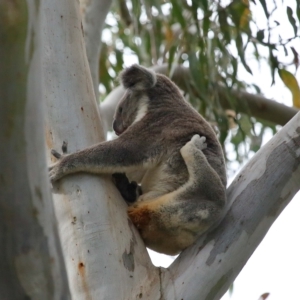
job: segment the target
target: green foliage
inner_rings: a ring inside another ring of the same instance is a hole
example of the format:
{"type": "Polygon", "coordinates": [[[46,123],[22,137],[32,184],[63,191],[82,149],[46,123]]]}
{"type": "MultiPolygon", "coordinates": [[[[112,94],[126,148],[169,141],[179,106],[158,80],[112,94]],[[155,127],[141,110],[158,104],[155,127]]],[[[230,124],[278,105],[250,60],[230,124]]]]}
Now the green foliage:
{"type": "Polygon", "coordinates": [[[227,88],[229,96],[232,89],[243,90],[249,88],[259,93],[259,88],[254,85],[250,86],[237,77],[239,70],[243,69],[250,74],[252,73],[249,56],[259,61],[263,59],[261,53],[263,48],[267,49],[268,56],[269,66],[273,84],[280,69],[285,69],[285,64],[278,60],[277,50],[283,49],[287,52],[293,51],[295,65],[298,58],[297,50],[288,47],[290,42],[298,36],[300,9],[299,1],[295,0],[295,12],[290,6],[286,6],[286,14],[295,34],[285,41],[279,35],[276,42],[271,38],[274,30],[280,25],[281,20],[277,20],[273,17],[277,9],[275,1],[274,7],[270,7],[268,1],[262,0],[257,1],[241,0],[225,1],[203,0],[181,0],[161,1],[157,0],[131,1],[119,0],[115,4],[107,19],[107,25],[103,36],[104,44],[101,55],[99,72],[103,90],[107,93],[113,88],[115,77],[125,65],[124,60],[128,64],[136,62],[148,66],[166,63],[170,73],[174,64],[181,64],[189,68],[191,76],[186,92],[186,96],[196,109],[210,121],[218,126],[220,140],[223,145],[226,140],[230,139],[236,150],[238,160],[242,161],[249,151],[255,151],[259,148],[265,128],[275,129],[274,125],[263,123],[256,127],[257,120],[242,114],[236,109],[236,99],[228,97],[235,114],[231,118],[231,125],[228,120],[227,113],[221,108],[217,85],[221,85],[227,88]],[[259,6],[264,13],[266,26],[260,29],[255,22],[251,12],[254,6],[259,6]],[[250,148],[241,155],[238,149],[250,139],[250,148]]]}

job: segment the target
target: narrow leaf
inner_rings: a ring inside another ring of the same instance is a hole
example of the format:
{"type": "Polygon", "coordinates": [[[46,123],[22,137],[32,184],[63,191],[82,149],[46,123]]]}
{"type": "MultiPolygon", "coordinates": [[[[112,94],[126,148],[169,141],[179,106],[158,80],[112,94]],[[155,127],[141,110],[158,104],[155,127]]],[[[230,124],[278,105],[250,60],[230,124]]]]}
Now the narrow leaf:
{"type": "Polygon", "coordinates": [[[287,7],[287,15],[291,25],[292,25],[294,31],[295,37],[297,34],[297,27],[295,18],[294,18],[292,9],[288,6],[287,7]]]}
{"type": "Polygon", "coordinates": [[[141,12],[141,6],[140,1],[136,0],[132,0],[132,10],[133,14],[137,20],[138,19],[139,19],[141,12]]]}
{"type": "Polygon", "coordinates": [[[286,47],[287,46],[283,45],[283,49],[284,49],[285,56],[288,56],[288,52],[286,47]]]}
{"type": "Polygon", "coordinates": [[[129,27],[132,23],[132,19],[129,11],[125,0],[119,0],[118,2],[120,10],[120,15],[122,20],[123,20],[127,27],[129,27]]]}
{"type": "Polygon", "coordinates": [[[191,74],[194,84],[194,86],[198,93],[203,92],[204,88],[205,88],[204,83],[204,79],[201,71],[199,67],[200,66],[199,61],[195,53],[189,53],[189,63],[191,74]]]}
{"type": "Polygon", "coordinates": [[[299,85],[296,79],[293,74],[288,71],[283,69],[279,69],[279,74],[282,80],[286,86],[290,91],[292,93],[293,101],[293,105],[298,108],[300,108],[300,90],[299,85]]]}
{"type": "Polygon", "coordinates": [[[226,42],[226,44],[229,44],[231,42],[230,31],[229,25],[227,21],[227,14],[226,10],[222,9],[221,8],[218,12],[219,18],[220,28],[224,36],[224,38],[226,42]]]}
{"type": "Polygon", "coordinates": [[[168,67],[169,72],[170,72],[174,59],[174,58],[176,51],[176,46],[174,45],[170,48],[169,52],[168,67]]]}
{"type": "Polygon", "coordinates": [[[269,13],[267,8],[266,1],[264,0],[259,0],[263,8],[265,14],[268,19],[269,17],[269,13]]]}
{"type": "Polygon", "coordinates": [[[299,65],[299,55],[297,51],[296,51],[294,47],[291,47],[292,53],[293,51],[293,55],[294,57],[293,62],[296,68],[296,70],[298,69],[299,65]]]}
{"type": "Polygon", "coordinates": [[[244,0],[243,2],[243,6],[244,6],[242,14],[240,20],[240,28],[244,30],[248,29],[249,27],[249,22],[251,18],[251,12],[249,8],[249,2],[248,0],[244,0]]]}
{"type": "Polygon", "coordinates": [[[234,289],[234,285],[233,282],[230,286],[228,292],[229,290],[229,295],[232,296],[233,294],[234,289]]]}
{"type": "Polygon", "coordinates": [[[242,63],[246,70],[251,74],[252,74],[252,72],[245,59],[245,54],[243,46],[242,38],[240,34],[238,34],[236,40],[236,44],[238,52],[239,55],[242,63]]]}
{"type": "Polygon", "coordinates": [[[180,24],[182,28],[186,28],[186,22],[182,14],[182,8],[179,4],[177,0],[171,0],[172,6],[172,15],[177,19],[180,24]]]}
{"type": "Polygon", "coordinates": [[[199,5],[203,10],[205,13],[208,12],[208,8],[209,4],[208,6],[208,0],[199,0],[199,5]]]}
{"type": "Polygon", "coordinates": [[[265,293],[261,295],[259,299],[260,300],[265,300],[269,297],[270,293],[265,293]]]}
{"type": "Polygon", "coordinates": [[[210,18],[211,14],[210,12],[206,14],[203,19],[203,32],[204,36],[207,36],[208,31],[210,27],[210,18]]]}
{"type": "Polygon", "coordinates": [[[275,70],[278,69],[278,61],[276,56],[274,56],[271,48],[269,48],[269,56],[270,54],[269,58],[271,70],[272,81],[271,85],[273,85],[275,82],[275,70]]]}

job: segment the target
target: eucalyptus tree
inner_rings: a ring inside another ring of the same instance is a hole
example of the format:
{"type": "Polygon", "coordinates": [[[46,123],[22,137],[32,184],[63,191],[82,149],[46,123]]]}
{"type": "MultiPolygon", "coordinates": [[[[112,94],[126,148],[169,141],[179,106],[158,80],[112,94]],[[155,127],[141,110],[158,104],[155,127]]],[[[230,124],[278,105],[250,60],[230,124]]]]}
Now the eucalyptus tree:
{"type": "Polygon", "coordinates": [[[219,299],[226,291],[267,232],[274,221],[300,188],[300,159],[299,88],[292,73],[276,56],[276,48],[290,53],[294,67],[298,65],[298,52],[290,46],[298,35],[299,4],[286,8],[286,13],[295,34],[287,39],[272,39],[274,26],[281,26],[273,17],[276,7],[271,8],[262,0],[255,5],[261,5],[267,21],[266,29],[256,28],[248,1],[233,1],[227,4],[208,0],[176,1],[162,3],[155,1],[122,1],[115,2],[94,0],[79,3],[67,0],[19,1],[14,2],[2,0],[0,4],[1,40],[1,110],[0,177],[1,182],[0,237],[4,244],[0,269],[0,283],[6,297],[41,299],[42,291],[50,299],[68,299],[70,289],[71,299],[219,299]],[[79,174],[66,177],[52,187],[52,203],[45,167],[51,163],[50,148],[59,149],[64,141],[68,140],[68,150],[72,152],[104,140],[114,108],[123,92],[121,88],[113,89],[116,76],[123,67],[129,55],[131,59],[172,77],[183,91],[186,97],[218,130],[221,143],[225,144],[229,134],[237,152],[241,144],[250,141],[252,151],[260,148],[260,137],[268,126],[275,132],[278,124],[284,126],[247,164],[228,188],[228,202],[226,215],[218,227],[181,253],[169,268],[156,268],[152,264],[138,232],[128,220],[125,203],[108,177],[79,174]],[[294,109],[263,97],[255,86],[250,87],[237,77],[239,67],[251,72],[251,67],[247,61],[248,50],[260,61],[262,47],[268,50],[271,81],[276,79],[277,72],[293,93],[294,109]],[[98,112],[98,97],[104,100],[98,112]],[[258,121],[261,125],[258,133],[255,127],[258,121]]]}

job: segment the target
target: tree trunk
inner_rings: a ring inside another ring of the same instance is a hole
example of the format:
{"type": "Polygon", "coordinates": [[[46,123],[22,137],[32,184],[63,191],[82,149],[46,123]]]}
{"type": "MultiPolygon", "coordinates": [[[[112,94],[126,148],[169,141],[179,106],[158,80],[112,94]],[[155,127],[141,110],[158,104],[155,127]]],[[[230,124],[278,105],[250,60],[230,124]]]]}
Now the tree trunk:
{"type": "MultiPolygon", "coordinates": [[[[136,230],[128,220],[125,203],[113,185],[109,177],[80,174],[66,177],[53,186],[53,197],[69,280],[72,299],[134,299],[140,295],[148,295],[148,299],[157,299],[159,287],[157,272],[152,265],[145,248],[136,230]]],[[[46,132],[49,161],[50,164],[50,148],[60,149],[63,140],[68,140],[68,151],[73,152],[103,140],[103,136],[100,127],[100,121],[92,81],[88,64],[77,2],[62,0],[46,0],[43,6],[44,19],[43,26],[44,40],[43,60],[44,80],[43,97],[46,101],[47,110],[46,123],[46,132]]]]}
{"type": "Polygon", "coordinates": [[[1,59],[0,74],[0,126],[1,130],[0,139],[0,254],[0,300],[39,299],[69,299],[68,284],[57,231],[46,166],[43,125],[43,102],[41,101],[40,80],[41,73],[40,64],[39,13],[37,1],[29,1],[19,0],[14,2],[8,1],[0,1],[0,32],[1,40],[0,55],[1,59]]]}

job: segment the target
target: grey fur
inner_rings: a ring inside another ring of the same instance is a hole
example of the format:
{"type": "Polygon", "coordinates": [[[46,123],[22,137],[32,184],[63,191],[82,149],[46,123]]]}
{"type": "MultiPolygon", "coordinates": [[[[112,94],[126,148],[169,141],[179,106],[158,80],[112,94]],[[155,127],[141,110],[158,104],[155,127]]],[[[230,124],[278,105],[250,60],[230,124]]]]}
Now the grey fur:
{"type": "Polygon", "coordinates": [[[127,89],[138,90],[142,91],[151,88],[155,85],[156,81],[156,74],[154,71],[143,68],[135,64],[121,72],[120,76],[122,85],[127,89]]]}
{"type": "Polygon", "coordinates": [[[50,179],[55,181],[68,174],[77,172],[104,173],[126,173],[129,178],[141,184],[143,193],[135,204],[129,207],[128,213],[134,223],[138,228],[147,246],[159,252],[170,254],[175,254],[190,245],[204,232],[220,220],[226,200],[226,176],[224,159],[222,149],[212,128],[185,100],[174,83],[162,75],[153,75],[152,71],[135,64],[121,73],[121,81],[127,90],[116,109],[113,126],[119,137],[114,140],[101,143],[73,154],[62,155],[58,162],[50,168],[50,179]]]}

